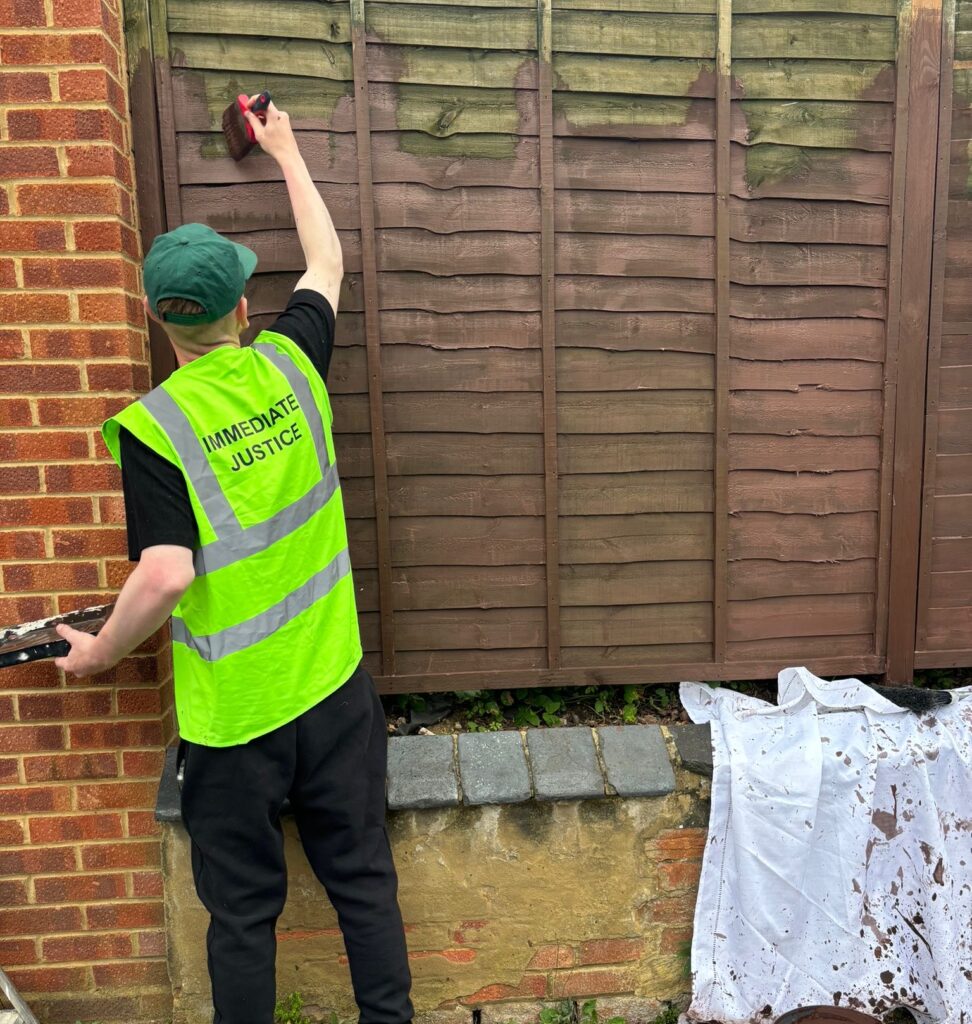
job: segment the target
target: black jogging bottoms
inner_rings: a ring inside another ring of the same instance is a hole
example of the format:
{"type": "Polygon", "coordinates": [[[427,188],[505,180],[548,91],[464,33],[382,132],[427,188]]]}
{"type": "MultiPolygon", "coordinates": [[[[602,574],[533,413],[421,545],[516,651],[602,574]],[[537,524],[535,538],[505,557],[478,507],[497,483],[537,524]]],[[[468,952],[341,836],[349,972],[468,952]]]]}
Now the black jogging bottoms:
{"type": "Polygon", "coordinates": [[[402,921],[397,899],[397,878],[385,828],[386,720],[369,673],[361,666],[339,690],[288,724],[242,745],[220,748],[185,743],[182,815],[192,843],[192,863],[197,893],[212,917],[207,938],[208,963],[213,992],[214,1024],[272,1024],[275,1002],[275,924],[285,902],[287,883],[280,809],[289,796],[306,856],[337,912],[345,943],[361,1024],[406,1024],[411,1020],[410,979],[402,921]]]}

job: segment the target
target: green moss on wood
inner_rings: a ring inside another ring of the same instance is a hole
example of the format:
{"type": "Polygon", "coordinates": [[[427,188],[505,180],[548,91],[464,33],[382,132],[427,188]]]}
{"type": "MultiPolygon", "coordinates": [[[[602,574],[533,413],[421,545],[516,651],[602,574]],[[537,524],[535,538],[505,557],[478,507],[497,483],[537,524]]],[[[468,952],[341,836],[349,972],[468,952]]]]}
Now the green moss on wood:
{"type": "Polygon", "coordinates": [[[787,145],[833,148],[859,148],[888,151],[891,147],[891,116],[889,108],[879,104],[812,101],[772,101],[750,100],[741,103],[747,126],[746,141],[752,143],[770,142],[787,145]]]}
{"type": "Polygon", "coordinates": [[[202,83],[210,128],[220,128],[223,109],[240,93],[251,93],[260,88],[269,88],[281,109],[285,109],[295,121],[319,121],[326,125],[332,121],[336,106],[340,101],[353,95],[353,84],[348,82],[257,74],[250,76],[241,73],[193,72],[193,76],[202,83]]]}
{"type": "Polygon", "coordinates": [[[413,156],[425,158],[513,160],[519,139],[515,134],[461,134],[440,138],[421,132],[403,132],[400,137],[399,145],[402,152],[413,156]]]}
{"type": "Polygon", "coordinates": [[[714,95],[714,63],[703,59],[613,56],[597,54],[574,54],[556,53],[552,59],[558,89],[580,92],[626,94],[680,97],[714,95]]]}
{"type": "Polygon", "coordinates": [[[790,99],[845,100],[869,99],[890,101],[894,100],[894,67],[890,62],[821,60],[754,59],[733,61],[732,72],[744,96],[751,99],[790,99]]]}
{"type": "Polygon", "coordinates": [[[561,92],[554,95],[554,110],[571,125],[578,129],[650,126],[655,127],[685,125],[694,100],[687,99],[620,96],[582,96],[561,92]]]}
{"type": "Polygon", "coordinates": [[[807,171],[810,165],[810,156],[802,147],[767,144],[761,144],[747,148],[745,159],[745,180],[750,190],[755,190],[764,185],[777,183],[791,178],[807,171]]]}
{"type": "Polygon", "coordinates": [[[435,86],[407,86],[396,87],[396,125],[402,132],[419,131],[440,138],[463,133],[515,134],[519,127],[520,118],[514,90],[455,89],[451,90],[435,86]]]}

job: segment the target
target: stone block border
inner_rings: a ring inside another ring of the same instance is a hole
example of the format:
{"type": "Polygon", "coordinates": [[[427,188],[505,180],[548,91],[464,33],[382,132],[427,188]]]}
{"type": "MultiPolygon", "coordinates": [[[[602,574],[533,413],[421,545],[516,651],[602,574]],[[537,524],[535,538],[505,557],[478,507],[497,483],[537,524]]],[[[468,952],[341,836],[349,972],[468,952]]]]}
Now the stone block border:
{"type": "MultiPolygon", "coordinates": [[[[665,796],[675,790],[675,766],[706,776],[713,774],[709,726],[684,725],[668,727],[678,755],[674,765],[659,725],[634,726],[578,727],[449,735],[393,737],[389,740],[388,771],[388,809],[403,810],[519,803],[532,799],[539,801],[589,800],[613,796],[640,798],[665,796]]],[[[156,809],[157,821],[180,822],[179,788],[176,776],[176,748],[168,748],[156,809]]]]}

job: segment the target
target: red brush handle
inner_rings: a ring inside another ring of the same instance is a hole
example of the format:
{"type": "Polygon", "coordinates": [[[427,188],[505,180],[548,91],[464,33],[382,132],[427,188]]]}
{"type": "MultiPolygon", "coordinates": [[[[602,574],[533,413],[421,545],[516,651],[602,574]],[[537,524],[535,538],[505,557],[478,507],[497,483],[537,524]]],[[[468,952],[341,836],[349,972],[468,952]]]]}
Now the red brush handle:
{"type": "MultiPolygon", "coordinates": [[[[264,90],[250,103],[249,97],[245,94],[238,94],[237,103],[242,115],[247,111],[258,116],[260,120],[266,122],[265,114],[271,100],[269,91],[264,90]]],[[[255,143],[256,139],[251,124],[244,116],[244,124],[248,139],[251,143],[255,143]]]]}

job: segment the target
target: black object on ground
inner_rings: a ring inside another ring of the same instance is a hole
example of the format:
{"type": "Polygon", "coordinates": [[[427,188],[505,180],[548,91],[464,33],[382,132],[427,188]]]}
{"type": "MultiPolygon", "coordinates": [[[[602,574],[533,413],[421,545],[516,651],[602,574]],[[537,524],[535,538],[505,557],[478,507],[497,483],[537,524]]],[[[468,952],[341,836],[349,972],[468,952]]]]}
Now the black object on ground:
{"type": "Polygon", "coordinates": [[[901,686],[897,687],[876,685],[871,687],[883,697],[900,707],[917,714],[926,714],[951,703],[951,695],[948,691],[927,689],[901,686]]]}

